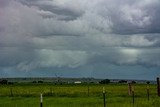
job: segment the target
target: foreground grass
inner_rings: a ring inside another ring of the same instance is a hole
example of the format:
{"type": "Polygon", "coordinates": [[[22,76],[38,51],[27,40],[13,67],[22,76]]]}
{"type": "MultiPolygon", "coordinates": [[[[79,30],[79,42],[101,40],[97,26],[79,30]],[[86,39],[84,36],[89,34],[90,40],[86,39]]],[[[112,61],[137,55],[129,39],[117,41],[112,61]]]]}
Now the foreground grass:
{"type": "Polygon", "coordinates": [[[106,90],[107,106],[108,107],[159,107],[160,105],[160,99],[156,94],[156,85],[150,85],[150,99],[148,102],[147,98],[146,89],[146,85],[140,84],[142,85],[136,85],[134,86],[135,90],[135,103],[133,106],[132,100],[132,96],[128,96],[128,89],[127,84],[119,84],[99,85],[63,85],[43,84],[14,84],[16,85],[8,86],[0,86],[0,107],[39,107],[39,97],[40,93],[43,93],[44,99],[44,104],[43,102],[44,107],[103,107],[102,87],[103,88],[104,86],[106,90]],[[88,93],[88,89],[89,87],[89,91],[88,93]]]}

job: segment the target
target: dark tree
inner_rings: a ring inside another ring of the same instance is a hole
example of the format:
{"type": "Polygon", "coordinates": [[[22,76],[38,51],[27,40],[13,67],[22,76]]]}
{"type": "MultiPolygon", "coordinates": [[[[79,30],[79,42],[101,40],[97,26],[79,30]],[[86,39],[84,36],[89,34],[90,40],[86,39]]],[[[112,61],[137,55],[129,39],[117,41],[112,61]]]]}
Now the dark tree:
{"type": "Polygon", "coordinates": [[[117,83],[127,83],[127,81],[125,80],[121,80],[117,83]]]}
{"type": "Polygon", "coordinates": [[[99,82],[101,84],[109,84],[110,82],[110,80],[109,79],[105,79],[99,82]]]}
{"type": "Polygon", "coordinates": [[[150,81],[145,82],[148,84],[150,84],[150,81]]]}
{"type": "Polygon", "coordinates": [[[0,84],[8,84],[8,80],[2,80],[1,79],[0,84]]]}
{"type": "Polygon", "coordinates": [[[43,83],[43,81],[38,81],[38,83],[43,83]]]}
{"type": "Polygon", "coordinates": [[[130,83],[135,84],[136,84],[136,81],[133,81],[130,83]]]}

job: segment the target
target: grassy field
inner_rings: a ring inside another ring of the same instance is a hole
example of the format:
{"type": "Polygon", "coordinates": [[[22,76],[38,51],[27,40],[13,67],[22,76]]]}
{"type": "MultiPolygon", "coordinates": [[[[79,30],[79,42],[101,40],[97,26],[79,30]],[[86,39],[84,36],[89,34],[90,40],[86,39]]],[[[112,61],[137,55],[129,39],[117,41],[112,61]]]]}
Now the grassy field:
{"type": "Polygon", "coordinates": [[[43,107],[103,107],[103,101],[102,90],[104,86],[106,90],[106,101],[107,107],[156,107],[160,107],[160,97],[157,97],[156,86],[157,85],[150,85],[150,99],[148,102],[147,96],[146,85],[144,84],[136,84],[134,85],[135,95],[135,102],[133,106],[132,100],[132,96],[128,96],[128,85],[126,84],[110,84],[106,85],[94,84],[87,85],[87,84],[76,85],[70,84],[72,85],[57,85],[44,83],[42,84],[35,84],[29,83],[31,84],[27,84],[23,83],[25,84],[4,85],[0,85],[0,107],[39,107],[39,101],[40,93],[43,93],[43,101],[44,99],[43,107]]]}

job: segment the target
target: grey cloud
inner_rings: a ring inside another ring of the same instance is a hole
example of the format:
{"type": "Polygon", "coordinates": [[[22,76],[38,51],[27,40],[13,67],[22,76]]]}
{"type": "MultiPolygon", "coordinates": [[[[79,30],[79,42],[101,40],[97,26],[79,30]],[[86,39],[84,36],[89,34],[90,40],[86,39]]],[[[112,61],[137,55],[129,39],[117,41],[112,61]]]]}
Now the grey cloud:
{"type": "Polygon", "coordinates": [[[148,33],[159,33],[159,21],[158,23],[157,20],[158,16],[159,18],[159,14],[157,14],[160,9],[160,7],[159,9],[160,2],[156,0],[152,2],[146,1],[134,1],[134,3],[131,3],[132,0],[131,1],[129,0],[127,2],[125,1],[117,1],[115,0],[111,2],[113,4],[110,6],[106,5],[108,3],[104,1],[104,6],[105,4],[106,6],[104,11],[105,12],[101,13],[104,17],[110,17],[110,19],[113,23],[112,30],[113,28],[113,33],[120,34],[131,34],[148,33]],[[103,14],[107,13],[106,14],[106,15],[103,14]],[[154,23],[156,23],[157,21],[157,24],[154,23]]]}
{"type": "Polygon", "coordinates": [[[45,11],[49,11],[57,15],[59,16],[57,16],[59,20],[74,20],[81,16],[83,14],[81,13],[77,13],[72,10],[65,8],[59,8],[58,6],[54,6],[50,5],[52,6],[48,5],[42,5],[44,6],[39,6],[39,8],[45,11]]]}
{"type": "Polygon", "coordinates": [[[158,48],[149,49],[145,49],[127,48],[122,47],[120,48],[109,48],[105,50],[101,51],[103,50],[97,52],[93,54],[92,55],[91,59],[89,60],[90,62],[88,63],[97,64],[97,63],[104,64],[114,64],[119,66],[123,65],[130,66],[134,66],[141,65],[147,67],[156,67],[160,66],[160,60],[159,62],[160,56],[159,57],[160,49],[158,48]]]}
{"type": "MultiPolygon", "coordinates": [[[[79,10],[76,11],[76,9],[70,6],[70,7],[66,5],[60,6],[57,5],[56,2],[54,2],[50,0],[46,1],[40,0],[31,1],[29,0],[25,1],[27,0],[21,0],[23,1],[20,0],[20,2],[28,6],[35,6],[39,8],[39,10],[47,11],[52,13],[52,15],[46,16],[43,17],[45,18],[57,18],[59,20],[67,20],[65,21],[75,20],[79,17],[85,12],[81,10],[79,10]]],[[[43,16],[43,14],[41,15],[43,16]]]]}
{"type": "Polygon", "coordinates": [[[160,5],[158,0],[152,1],[144,0],[143,2],[138,0],[125,0],[121,1],[117,0],[93,0],[92,2],[88,1],[76,0],[78,1],[70,0],[71,1],[59,0],[14,0],[10,1],[0,0],[0,21],[0,67],[4,70],[9,70],[13,69],[18,71],[33,70],[47,68],[61,68],[65,67],[71,69],[82,68],[87,65],[97,64],[101,63],[105,64],[107,63],[117,65],[123,65],[134,66],[138,65],[147,66],[160,67],[159,56],[160,37],[159,32],[160,27],[159,19],[160,15],[158,14],[160,5]]]}
{"type": "MultiPolygon", "coordinates": [[[[53,13],[53,14],[48,16],[48,17],[53,18],[55,18],[59,20],[64,20],[68,21],[73,20],[79,20],[79,18],[82,18],[81,23],[84,23],[83,20],[93,24],[88,26],[92,28],[104,33],[109,33],[111,32],[117,34],[137,34],[142,33],[140,34],[147,33],[159,33],[160,29],[159,26],[160,24],[158,20],[160,16],[159,14],[156,14],[159,12],[160,8],[159,9],[160,2],[156,0],[151,2],[150,2],[146,0],[144,2],[136,0],[126,0],[122,1],[114,0],[110,0],[104,1],[106,0],[101,0],[98,2],[95,0],[91,3],[84,1],[76,1],[78,2],[71,1],[69,2],[65,1],[61,1],[65,3],[60,4],[57,0],[54,1],[50,0],[46,1],[40,0],[30,1],[32,0],[22,0],[24,1],[19,1],[29,6],[36,6],[40,10],[53,13]],[[105,30],[107,29],[111,29],[112,30],[107,31],[105,30]],[[100,20],[96,22],[93,22],[97,20],[100,20]],[[85,15],[89,15],[89,17],[87,16],[85,15]]],[[[47,17],[46,15],[43,17],[47,17]]]]}
{"type": "Polygon", "coordinates": [[[11,54],[7,54],[9,53],[7,50],[5,54],[2,54],[1,52],[1,56],[4,56],[0,58],[0,61],[2,61],[4,62],[0,64],[1,67],[12,67],[18,71],[25,71],[37,69],[42,68],[48,68],[57,67],[59,68],[64,67],[75,68],[84,65],[86,62],[87,64],[88,54],[84,51],[77,51],[63,50],[59,50],[43,49],[39,49],[37,50],[33,50],[29,51],[29,50],[26,51],[22,50],[11,50],[9,51],[13,53],[11,54]]]}
{"type": "Polygon", "coordinates": [[[9,4],[9,0],[0,0],[0,8],[7,6],[9,4]]]}

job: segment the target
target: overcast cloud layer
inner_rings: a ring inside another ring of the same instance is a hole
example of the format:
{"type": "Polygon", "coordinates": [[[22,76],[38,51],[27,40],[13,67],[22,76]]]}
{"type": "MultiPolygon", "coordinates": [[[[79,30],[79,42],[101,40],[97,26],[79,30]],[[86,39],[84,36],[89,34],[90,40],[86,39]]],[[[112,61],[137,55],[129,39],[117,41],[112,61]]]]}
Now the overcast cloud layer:
{"type": "Polygon", "coordinates": [[[99,78],[105,78],[103,74],[108,75],[108,78],[123,78],[154,79],[156,75],[159,75],[160,61],[160,13],[160,0],[0,0],[0,73],[1,77],[14,76],[53,76],[55,72],[59,72],[63,75],[73,77],[91,76],[90,72],[94,72],[92,76],[99,78]],[[148,73],[148,75],[141,75],[137,76],[138,74],[142,74],[144,73],[148,73]],[[131,75],[133,76],[126,76],[131,75]]]}

